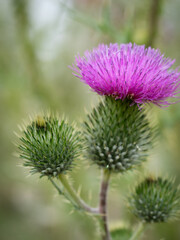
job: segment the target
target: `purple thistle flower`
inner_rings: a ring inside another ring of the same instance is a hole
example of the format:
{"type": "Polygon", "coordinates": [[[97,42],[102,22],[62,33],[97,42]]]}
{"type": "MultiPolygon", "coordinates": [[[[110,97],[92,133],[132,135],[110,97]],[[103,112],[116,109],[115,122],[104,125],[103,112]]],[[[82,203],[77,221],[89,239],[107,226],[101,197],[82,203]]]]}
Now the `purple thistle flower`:
{"type": "Polygon", "coordinates": [[[108,45],[101,44],[90,52],[86,51],[83,57],[79,56],[76,56],[75,63],[72,68],[75,73],[72,73],[79,78],[85,83],[89,85],[94,91],[101,95],[105,95],[112,96],[117,99],[131,98],[135,103],[140,104],[151,102],[160,106],[167,106],[173,102],[166,101],[169,98],[177,98],[177,95],[180,91],[180,73],[177,69],[173,70],[171,67],[175,61],[164,57],[158,49],[154,49],[150,47],[147,48],[143,45],[138,45],[130,43],[119,45],[116,43],[108,45]]]}

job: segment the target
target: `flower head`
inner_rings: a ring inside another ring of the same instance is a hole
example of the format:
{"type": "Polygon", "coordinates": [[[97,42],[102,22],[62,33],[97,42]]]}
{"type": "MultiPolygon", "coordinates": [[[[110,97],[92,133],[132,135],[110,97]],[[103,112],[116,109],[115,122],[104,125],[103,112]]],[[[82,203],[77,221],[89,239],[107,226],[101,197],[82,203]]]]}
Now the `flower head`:
{"type": "Polygon", "coordinates": [[[75,132],[73,128],[67,124],[64,120],[60,122],[56,117],[42,117],[38,116],[36,120],[35,120],[23,131],[23,135],[20,139],[20,143],[19,147],[20,151],[20,157],[25,160],[24,166],[27,166],[31,168],[31,172],[34,173],[39,172],[41,176],[46,176],[55,177],[62,173],[64,173],[72,168],[75,157],[78,156],[80,147],[79,140],[79,132],[75,132]]]}
{"type": "Polygon", "coordinates": [[[123,101],[119,99],[117,100],[111,97],[106,97],[99,104],[96,108],[93,109],[92,113],[87,116],[87,119],[84,123],[84,131],[83,135],[87,146],[87,153],[89,158],[100,167],[108,169],[110,171],[118,173],[119,172],[124,172],[131,169],[145,161],[148,150],[152,147],[153,133],[154,132],[149,123],[146,117],[145,110],[143,108],[140,112],[137,105],[130,106],[133,100],[127,99],[123,101]]]}
{"type": "Polygon", "coordinates": [[[147,178],[141,183],[136,187],[134,193],[129,198],[130,207],[132,211],[137,217],[146,222],[165,222],[174,218],[179,217],[180,209],[180,193],[179,189],[173,186],[173,181],[165,179],[160,178],[154,179],[150,177],[147,178]]]}
{"type": "Polygon", "coordinates": [[[116,42],[115,44],[106,45],[102,44],[90,52],[86,51],[83,57],[77,56],[75,62],[76,67],[71,68],[75,71],[74,75],[80,78],[83,82],[87,84],[96,92],[101,95],[105,95],[112,96],[118,99],[132,98],[135,103],[140,104],[151,102],[157,105],[166,106],[170,104],[167,98],[176,98],[178,93],[180,92],[180,73],[177,69],[173,70],[171,68],[175,61],[164,57],[158,49],[154,49],[150,47],[146,48],[143,44],[139,46],[131,43],[118,45],[116,42]]]}

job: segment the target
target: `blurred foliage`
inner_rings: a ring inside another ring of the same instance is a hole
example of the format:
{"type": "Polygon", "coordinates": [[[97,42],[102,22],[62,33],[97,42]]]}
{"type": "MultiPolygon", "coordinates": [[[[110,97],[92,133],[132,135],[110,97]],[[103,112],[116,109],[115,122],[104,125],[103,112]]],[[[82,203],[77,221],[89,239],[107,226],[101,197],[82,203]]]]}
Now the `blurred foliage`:
{"type": "MultiPolygon", "coordinates": [[[[21,167],[22,162],[11,153],[16,152],[14,130],[19,131],[17,126],[23,119],[28,120],[28,116],[43,110],[51,109],[67,116],[70,122],[75,121],[81,122],[85,115],[84,108],[88,109],[97,102],[97,96],[73,76],[68,66],[74,61],[74,55],[78,52],[83,53],[86,49],[90,49],[101,42],[131,42],[150,44],[158,48],[168,56],[177,60],[176,65],[180,65],[180,33],[179,25],[180,17],[179,12],[180,0],[143,0],[111,0],[76,0],[72,1],[54,0],[0,0],[0,113],[0,146],[1,156],[0,179],[0,240],[33,240],[59,239],[88,240],[96,239],[95,225],[90,218],[79,213],[74,213],[70,216],[71,207],[63,202],[63,198],[59,197],[49,182],[45,179],[40,181],[37,176],[29,176],[28,170],[21,167]],[[153,3],[158,2],[158,7],[153,3]]],[[[180,183],[180,166],[179,162],[180,150],[180,105],[176,104],[165,109],[160,109],[153,106],[151,119],[159,124],[160,134],[155,148],[145,166],[145,172],[150,172],[167,176],[176,176],[176,183],[180,183]]],[[[113,175],[109,197],[109,205],[110,221],[124,219],[132,224],[137,222],[127,210],[124,200],[128,188],[133,186],[139,175],[145,175],[141,167],[140,170],[127,175],[113,175]]],[[[87,162],[78,159],[76,168],[71,177],[76,188],[82,186],[81,196],[95,206],[99,185],[99,170],[93,166],[87,167],[87,162]]],[[[161,239],[172,240],[180,239],[179,222],[169,224],[159,224],[149,229],[144,240],[157,240],[161,239]]]]}
{"type": "Polygon", "coordinates": [[[111,231],[112,240],[126,240],[130,239],[130,238],[132,235],[132,230],[128,228],[125,226],[121,226],[117,227],[112,230],[111,231]]]}

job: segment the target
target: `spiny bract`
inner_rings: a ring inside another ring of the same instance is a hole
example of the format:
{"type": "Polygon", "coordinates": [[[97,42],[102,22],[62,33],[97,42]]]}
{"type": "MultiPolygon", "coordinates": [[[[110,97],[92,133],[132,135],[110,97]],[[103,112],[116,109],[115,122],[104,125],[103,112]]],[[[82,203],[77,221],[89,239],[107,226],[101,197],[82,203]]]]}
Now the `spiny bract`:
{"type": "Polygon", "coordinates": [[[129,198],[130,206],[131,210],[137,217],[146,222],[164,222],[170,220],[177,217],[179,215],[180,205],[180,193],[178,189],[173,187],[173,181],[172,181],[165,179],[159,178],[155,179],[151,178],[147,178],[140,184],[136,187],[135,191],[129,198]]]}
{"type": "Polygon", "coordinates": [[[102,100],[97,107],[93,109],[92,113],[88,115],[88,119],[84,124],[84,131],[85,141],[87,146],[87,150],[89,157],[97,164],[102,168],[106,168],[112,171],[117,172],[123,172],[129,169],[145,160],[145,154],[149,148],[151,144],[152,136],[152,130],[150,127],[147,119],[143,109],[141,111],[136,104],[130,106],[132,103],[132,101],[127,99],[123,101],[119,99],[117,100],[111,97],[105,97],[103,102],[102,100]]]}
{"type": "Polygon", "coordinates": [[[43,176],[50,176],[55,177],[59,174],[64,173],[72,168],[74,158],[77,157],[80,148],[79,133],[77,132],[63,120],[61,122],[55,117],[37,117],[37,119],[30,124],[23,132],[23,135],[20,139],[21,144],[19,145],[20,153],[21,158],[25,159],[25,166],[31,167],[31,172],[34,173],[38,172],[43,176]]]}

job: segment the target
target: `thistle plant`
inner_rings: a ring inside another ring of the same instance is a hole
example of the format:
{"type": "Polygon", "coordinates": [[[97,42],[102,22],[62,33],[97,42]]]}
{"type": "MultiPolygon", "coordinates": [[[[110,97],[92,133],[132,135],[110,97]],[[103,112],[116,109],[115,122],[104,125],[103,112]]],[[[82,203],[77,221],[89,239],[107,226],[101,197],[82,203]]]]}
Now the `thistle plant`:
{"type": "Polygon", "coordinates": [[[141,183],[136,187],[134,192],[129,198],[129,202],[130,208],[132,212],[138,219],[139,217],[140,222],[139,226],[131,238],[131,240],[138,239],[141,233],[148,223],[168,222],[177,219],[180,215],[180,193],[179,189],[174,187],[172,180],[165,179],[159,178],[161,177],[156,178],[148,177],[141,183]]]}
{"type": "Polygon", "coordinates": [[[70,126],[63,120],[60,122],[57,117],[38,116],[23,132],[24,136],[20,138],[21,144],[19,148],[21,151],[21,157],[26,159],[24,165],[31,168],[31,173],[39,172],[41,177],[45,176],[54,177],[58,176],[60,174],[65,173],[72,168],[75,159],[78,155],[80,148],[79,133],[74,131],[73,127],[70,126]]]}
{"type": "Polygon", "coordinates": [[[79,77],[82,81],[90,86],[92,90],[101,95],[111,96],[115,99],[119,99],[124,100],[128,98],[132,99],[134,104],[143,105],[146,103],[153,103],[159,106],[168,106],[171,102],[167,100],[170,98],[176,98],[180,90],[180,74],[177,69],[173,70],[171,68],[175,61],[164,57],[158,49],[154,49],[150,47],[147,48],[143,45],[140,46],[135,44],[130,43],[128,44],[113,44],[107,45],[101,44],[91,52],[86,51],[84,57],[76,56],[76,64],[73,68],[75,76],[79,77]]]}
{"type": "MultiPolygon", "coordinates": [[[[78,55],[72,68],[73,74],[79,78],[91,88],[95,92],[100,95],[100,100],[97,106],[93,108],[84,121],[81,129],[78,130],[71,126],[65,121],[53,116],[40,116],[35,119],[23,130],[19,145],[20,157],[25,160],[24,165],[30,168],[31,173],[39,173],[41,177],[47,177],[58,191],[62,195],[69,200],[76,209],[96,216],[101,226],[101,240],[117,239],[116,233],[110,233],[107,212],[107,198],[109,182],[112,175],[120,174],[135,169],[144,162],[145,162],[150,149],[152,148],[155,135],[155,131],[147,116],[147,104],[153,104],[164,107],[174,103],[171,99],[177,98],[180,91],[180,74],[177,69],[173,70],[172,68],[174,61],[161,55],[160,51],[152,48],[129,43],[130,44],[120,44],[100,45],[92,51],[86,51],[83,57],[78,55]],[[80,155],[84,155],[102,171],[102,178],[99,196],[99,203],[97,207],[91,207],[81,199],[69,182],[67,176],[73,169],[76,160],[80,155]]],[[[139,227],[133,232],[131,228],[127,235],[131,240],[140,239],[141,234],[147,224],[158,222],[165,222],[177,218],[180,210],[180,195],[179,188],[174,186],[173,181],[166,179],[148,177],[136,187],[134,192],[128,198],[130,210],[139,219],[140,223],[139,227]]],[[[121,230],[118,229],[119,239],[121,239],[121,230]]]]}
{"type": "Polygon", "coordinates": [[[84,131],[85,140],[88,147],[87,149],[89,157],[97,164],[101,167],[107,169],[112,172],[123,172],[128,170],[139,164],[145,160],[145,156],[147,151],[150,146],[153,133],[145,114],[144,109],[140,112],[137,105],[130,106],[133,101],[128,99],[123,101],[120,99],[115,100],[112,98],[107,96],[104,100],[100,102],[96,109],[95,107],[92,112],[88,117],[87,121],[85,121],[84,126],[85,130],[84,131]]]}
{"type": "Polygon", "coordinates": [[[179,211],[179,204],[180,194],[179,190],[173,187],[173,181],[165,179],[163,179],[159,177],[160,178],[155,179],[151,178],[147,178],[135,188],[135,191],[129,199],[131,210],[137,217],[143,221],[148,223],[153,222],[165,222],[169,220],[173,220],[173,219],[178,217],[179,211]]]}

